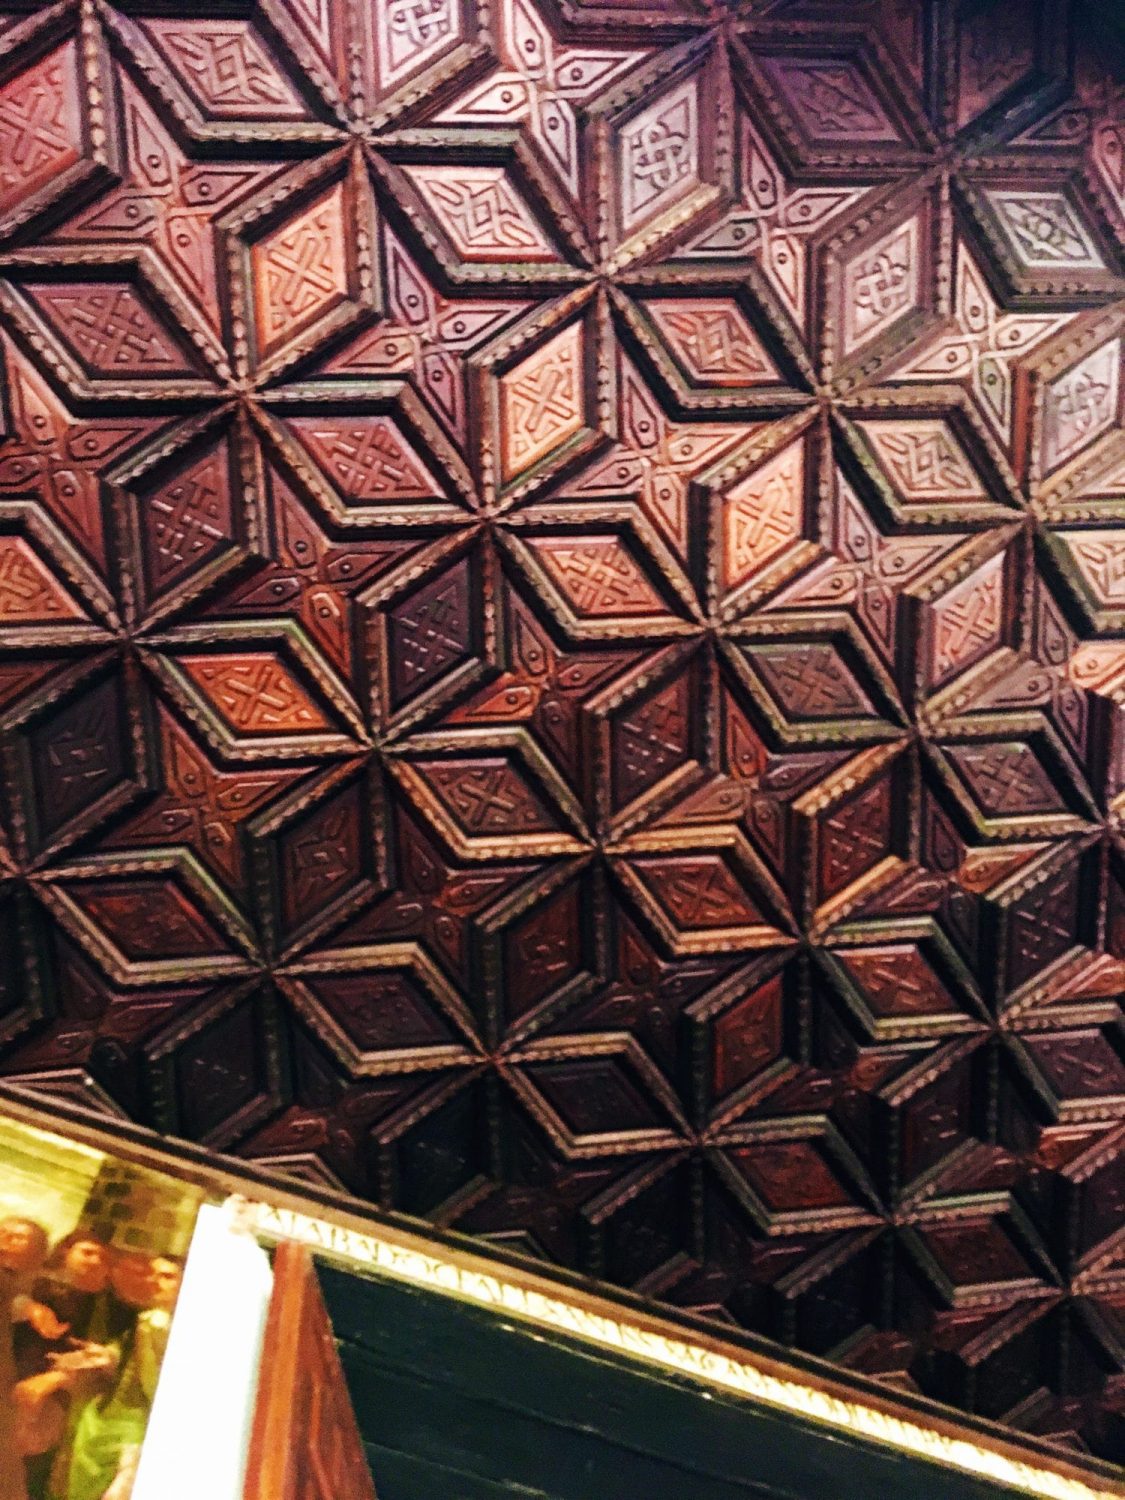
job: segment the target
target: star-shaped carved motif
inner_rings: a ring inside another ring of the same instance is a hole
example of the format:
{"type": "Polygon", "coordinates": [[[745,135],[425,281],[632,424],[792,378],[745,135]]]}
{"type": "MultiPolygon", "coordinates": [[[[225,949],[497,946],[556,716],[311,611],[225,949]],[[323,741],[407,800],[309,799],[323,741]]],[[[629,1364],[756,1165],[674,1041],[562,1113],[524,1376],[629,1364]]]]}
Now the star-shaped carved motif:
{"type": "Polygon", "coordinates": [[[244,901],[247,895],[246,860],[241,825],[302,775],[295,770],[225,771],[216,767],[207,753],[165,707],[158,708],[159,729],[160,785],[156,795],[112,832],[105,841],[105,848],[138,848],[152,845],[188,847],[221,878],[234,896],[244,901]]]}
{"type": "Polygon", "coordinates": [[[524,125],[543,159],[571,197],[577,199],[582,185],[582,140],[580,128],[583,107],[638,66],[650,53],[650,48],[560,45],[532,0],[504,0],[499,9],[499,40],[497,65],[482,82],[473,84],[453,103],[445,106],[434,116],[436,123],[469,126],[499,126],[524,125]]]}

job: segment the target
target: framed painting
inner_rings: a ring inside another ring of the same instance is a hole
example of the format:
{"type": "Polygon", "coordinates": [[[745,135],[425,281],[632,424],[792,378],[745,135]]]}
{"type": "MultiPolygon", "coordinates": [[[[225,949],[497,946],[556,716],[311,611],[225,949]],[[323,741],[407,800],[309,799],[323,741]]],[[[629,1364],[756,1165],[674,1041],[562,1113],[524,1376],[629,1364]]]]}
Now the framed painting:
{"type": "Polygon", "coordinates": [[[0,1500],[127,1500],[140,1454],[181,1283],[183,1264],[204,1192],[199,1187],[113,1156],[93,1147],[0,1115],[0,1455],[0,1500]]]}

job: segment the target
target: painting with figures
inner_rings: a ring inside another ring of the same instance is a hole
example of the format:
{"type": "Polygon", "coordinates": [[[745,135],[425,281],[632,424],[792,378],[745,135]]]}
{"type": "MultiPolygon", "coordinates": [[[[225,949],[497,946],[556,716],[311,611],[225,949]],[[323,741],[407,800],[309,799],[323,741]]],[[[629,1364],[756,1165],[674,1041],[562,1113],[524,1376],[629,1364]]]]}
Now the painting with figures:
{"type": "Polygon", "coordinates": [[[202,1193],[190,1185],[0,1116],[0,1500],[129,1500],[178,1293],[182,1267],[202,1193]]]}

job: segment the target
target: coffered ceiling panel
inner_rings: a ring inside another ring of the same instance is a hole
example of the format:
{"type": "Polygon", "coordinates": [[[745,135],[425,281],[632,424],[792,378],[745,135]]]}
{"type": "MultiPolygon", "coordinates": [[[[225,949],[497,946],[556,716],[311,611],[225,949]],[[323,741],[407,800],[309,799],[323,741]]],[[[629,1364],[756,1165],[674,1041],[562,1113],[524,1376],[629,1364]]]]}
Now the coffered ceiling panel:
{"type": "Polygon", "coordinates": [[[690,0],[263,0],[212,5],[7,2],[0,20],[0,1066],[9,1077],[605,1278],[1106,1457],[1125,1455],[1125,425],[1125,76],[1109,21],[1044,0],[712,4],[690,0]]]}

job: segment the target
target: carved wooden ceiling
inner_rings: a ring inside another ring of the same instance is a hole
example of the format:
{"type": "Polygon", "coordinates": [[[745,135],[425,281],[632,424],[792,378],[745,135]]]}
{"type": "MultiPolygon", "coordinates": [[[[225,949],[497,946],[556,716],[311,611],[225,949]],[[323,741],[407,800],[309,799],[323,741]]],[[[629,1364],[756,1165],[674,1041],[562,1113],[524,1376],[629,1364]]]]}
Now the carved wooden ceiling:
{"type": "Polygon", "coordinates": [[[643,6],[638,0],[278,0],[208,6],[0,3],[0,943],[1,1068],[40,1087],[566,1264],[1105,1455],[1125,1453],[1125,1078],[1118,1003],[1125,987],[1125,439],[1121,418],[1125,216],[1123,79],[1107,37],[1085,35],[1056,0],[643,6]]]}

